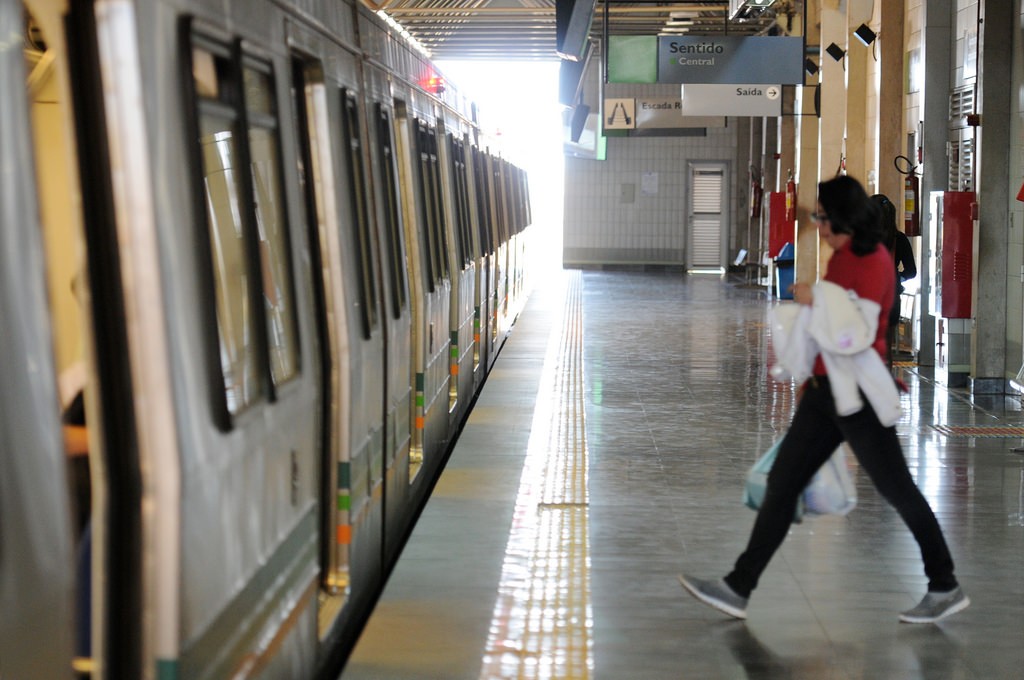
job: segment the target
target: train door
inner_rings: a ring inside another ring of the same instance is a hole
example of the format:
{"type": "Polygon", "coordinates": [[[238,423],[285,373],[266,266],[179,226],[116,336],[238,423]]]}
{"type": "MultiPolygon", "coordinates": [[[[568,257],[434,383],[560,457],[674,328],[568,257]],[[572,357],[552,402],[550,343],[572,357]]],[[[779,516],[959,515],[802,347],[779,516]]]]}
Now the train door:
{"type": "Polygon", "coordinates": [[[474,334],[476,389],[481,385],[486,376],[490,363],[491,350],[490,313],[490,297],[489,292],[493,278],[494,255],[490,237],[490,215],[487,209],[487,194],[482,153],[477,145],[473,145],[467,158],[469,165],[472,210],[473,240],[476,257],[476,278],[474,304],[474,334]]]}
{"type": "Polygon", "coordinates": [[[444,215],[441,194],[436,129],[425,117],[410,109],[407,101],[396,100],[397,135],[396,140],[400,158],[400,183],[407,241],[409,245],[411,286],[413,293],[413,349],[416,390],[414,410],[414,431],[410,461],[410,484],[417,484],[419,471],[426,466],[427,474],[438,466],[448,437],[449,373],[448,353],[449,297],[450,282],[443,225],[444,215]]]}
{"type": "Polygon", "coordinates": [[[513,299],[515,280],[515,246],[510,221],[507,186],[508,164],[504,159],[496,158],[492,162],[493,209],[498,236],[499,248],[498,262],[499,266],[498,286],[497,333],[499,345],[512,326],[512,312],[511,303],[513,299]]]}
{"type": "Polygon", "coordinates": [[[690,163],[688,177],[688,218],[685,231],[687,236],[686,265],[688,270],[707,270],[724,271],[726,236],[728,227],[726,167],[725,163],[690,163]]]}
{"type": "Polygon", "coordinates": [[[320,408],[320,559],[319,636],[326,650],[337,635],[344,637],[355,623],[347,612],[361,610],[366,603],[358,600],[374,593],[381,577],[383,511],[380,501],[383,472],[383,417],[384,363],[377,275],[369,220],[368,183],[363,161],[364,136],[356,85],[360,77],[354,56],[293,27],[291,41],[298,51],[293,54],[293,95],[301,152],[301,180],[307,204],[320,354],[321,403],[320,408]]]}
{"type": "Polygon", "coordinates": [[[470,231],[469,197],[465,145],[459,133],[457,121],[449,121],[450,130],[446,127],[443,131],[442,143],[439,147],[439,163],[447,218],[445,225],[448,247],[446,256],[450,264],[451,276],[450,321],[450,358],[449,405],[450,423],[453,428],[464,413],[472,396],[473,376],[473,305],[475,269],[470,231]]]}
{"type": "Polygon", "coordinates": [[[288,56],[263,49],[271,37],[254,32],[284,19],[273,14],[267,23],[247,26],[245,36],[227,31],[222,24],[243,27],[236,16],[220,16],[220,26],[187,15],[176,26],[182,70],[182,99],[188,114],[181,125],[183,167],[161,179],[161,217],[166,217],[175,275],[168,284],[175,316],[173,345],[181,444],[180,559],[178,563],[181,653],[175,664],[180,677],[224,677],[257,668],[268,677],[310,674],[317,636],[319,380],[313,303],[303,282],[312,279],[304,258],[292,257],[306,252],[305,216],[296,171],[300,165],[294,132],[288,56]],[[191,201],[191,215],[184,229],[175,210],[180,200],[191,201]]]}
{"type": "Polygon", "coordinates": [[[384,541],[385,563],[389,564],[404,542],[403,530],[415,508],[410,495],[410,462],[415,375],[413,367],[412,322],[406,253],[398,180],[398,154],[396,149],[394,118],[390,94],[390,81],[384,71],[364,64],[364,81],[367,92],[367,137],[374,191],[374,210],[377,240],[380,245],[382,294],[382,322],[385,333],[385,438],[384,541]]]}
{"type": "MultiPolygon", "coordinates": [[[[47,261],[46,211],[52,206],[46,194],[58,182],[77,191],[77,174],[62,159],[52,168],[41,146],[43,133],[56,131],[55,152],[59,156],[67,139],[67,81],[59,78],[61,63],[66,70],[66,54],[58,54],[58,37],[49,33],[60,26],[58,14],[47,15],[44,7],[25,7],[20,0],[0,0],[0,31],[13,44],[20,37],[25,49],[0,49],[0,80],[8,86],[0,106],[0,164],[7,169],[0,187],[0,313],[5,321],[0,337],[0,373],[3,377],[0,395],[0,532],[3,548],[0,593],[0,677],[69,677],[74,649],[74,549],[71,502],[67,489],[68,473],[61,428],[57,378],[62,358],[54,336],[60,320],[50,318],[47,273],[53,276],[54,264],[47,261]],[[48,184],[45,171],[63,170],[48,184]],[[44,111],[45,102],[54,102],[53,111],[44,111]]],[[[68,253],[64,285],[69,290],[75,258],[68,253]]],[[[70,232],[82,228],[76,210],[65,224],[70,232]]],[[[65,305],[74,311],[73,299],[65,305]]]]}
{"type": "MultiPolygon", "coordinates": [[[[3,604],[4,618],[18,628],[0,638],[16,646],[0,653],[1,673],[15,677],[54,677],[70,674],[67,643],[73,639],[76,669],[115,678],[144,676],[143,647],[157,654],[171,648],[153,643],[169,620],[152,615],[155,602],[144,602],[142,546],[146,541],[155,560],[176,558],[173,543],[155,540],[154,525],[143,521],[143,500],[157,506],[176,485],[174,470],[143,492],[141,456],[152,466],[174,447],[173,424],[162,442],[145,435],[168,427],[171,419],[161,305],[158,280],[137,278],[141,269],[158,270],[152,219],[143,114],[136,102],[140,83],[134,39],[117,43],[119,60],[111,60],[109,36],[133,24],[132,8],[79,3],[65,16],[66,3],[34,0],[25,3],[0,1],[0,25],[5,36],[23,36],[24,50],[3,50],[4,83],[25,83],[5,96],[0,131],[17,137],[0,140],[4,167],[23,170],[3,181],[4,205],[4,255],[18,259],[4,264],[4,275],[17,275],[3,291],[18,292],[20,309],[4,309],[13,346],[2,355],[16,364],[4,370],[4,418],[15,418],[26,405],[35,411],[20,421],[21,432],[5,433],[3,480],[18,480],[17,491],[1,493],[5,560],[3,592],[14,596],[3,604]],[[44,488],[32,469],[53,461],[44,488]],[[38,276],[46,271],[48,300],[39,300],[38,276]],[[136,396],[154,407],[151,413],[137,413],[134,406],[136,396]],[[18,544],[27,519],[33,525],[29,543],[18,544]],[[36,259],[39,235],[45,245],[45,260],[36,259]],[[28,599],[36,610],[18,614],[28,599]],[[32,347],[17,343],[36,333],[32,347]],[[121,248],[131,249],[133,258],[121,258],[121,248]],[[33,575],[19,571],[23,565],[37,572],[33,575]]],[[[153,588],[174,586],[150,572],[153,588]]]]}

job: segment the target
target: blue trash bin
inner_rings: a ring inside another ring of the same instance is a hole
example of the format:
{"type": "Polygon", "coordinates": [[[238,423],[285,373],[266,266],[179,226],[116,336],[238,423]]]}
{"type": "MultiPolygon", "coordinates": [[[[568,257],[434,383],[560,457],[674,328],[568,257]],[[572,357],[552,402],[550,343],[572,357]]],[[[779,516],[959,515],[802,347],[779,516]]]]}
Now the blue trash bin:
{"type": "Polygon", "coordinates": [[[783,245],[778,254],[774,259],[776,275],[776,297],[779,299],[787,299],[792,300],[793,296],[790,288],[793,284],[795,280],[794,253],[794,249],[792,244],[788,242],[783,245]]]}

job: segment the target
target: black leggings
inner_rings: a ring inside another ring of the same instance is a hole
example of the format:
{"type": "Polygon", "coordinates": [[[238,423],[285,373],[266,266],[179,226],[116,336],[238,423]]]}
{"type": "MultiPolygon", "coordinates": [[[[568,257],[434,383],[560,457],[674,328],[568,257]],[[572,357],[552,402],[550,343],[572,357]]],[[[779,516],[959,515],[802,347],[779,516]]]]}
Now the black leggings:
{"type": "Polygon", "coordinates": [[[952,559],[936,517],[911,476],[894,428],[882,426],[866,398],[864,409],[850,416],[838,417],[827,378],[815,377],[808,381],[789,430],[785,436],[767,480],[767,489],[746,549],[737,559],[734,569],[724,580],[738,594],[746,598],[756,588],[760,575],[786,536],[802,492],[818,469],[832,454],[839,444],[845,440],[880,493],[897,511],[912,533],[920,548],[930,591],[949,591],[957,586],[952,559]]]}

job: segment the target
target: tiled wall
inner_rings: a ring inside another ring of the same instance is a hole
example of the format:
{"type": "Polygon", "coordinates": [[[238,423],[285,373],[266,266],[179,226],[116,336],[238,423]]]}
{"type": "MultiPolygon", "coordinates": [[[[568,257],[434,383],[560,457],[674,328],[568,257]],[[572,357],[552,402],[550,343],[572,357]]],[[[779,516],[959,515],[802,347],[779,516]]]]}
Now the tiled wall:
{"type": "Polygon", "coordinates": [[[736,186],[737,128],[747,120],[729,118],[725,128],[707,128],[704,137],[652,137],[608,138],[606,160],[601,161],[567,157],[565,165],[565,188],[563,262],[567,266],[627,265],[632,266],[655,265],[684,266],[685,260],[688,162],[698,160],[723,161],[729,163],[729,192],[732,208],[724,238],[728,244],[736,227],[736,186]],[[657,173],[657,192],[648,196],[642,191],[644,173],[657,173]]]}

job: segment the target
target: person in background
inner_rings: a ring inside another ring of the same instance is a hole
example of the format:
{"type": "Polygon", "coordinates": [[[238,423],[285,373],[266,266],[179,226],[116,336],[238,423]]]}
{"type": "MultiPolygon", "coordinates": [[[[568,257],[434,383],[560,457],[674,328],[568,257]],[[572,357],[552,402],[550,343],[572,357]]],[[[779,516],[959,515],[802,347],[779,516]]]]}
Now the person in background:
{"type": "Polygon", "coordinates": [[[903,281],[916,278],[917,270],[913,251],[909,238],[897,228],[897,213],[895,205],[883,194],[874,194],[871,199],[881,211],[883,231],[883,242],[893,257],[896,274],[896,291],[894,304],[890,312],[887,342],[887,362],[891,369],[895,349],[901,309],[901,296],[904,291],[903,281]]]}
{"type": "MultiPolygon", "coordinates": [[[[929,588],[918,605],[900,615],[900,621],[908,623],[932,623],[965,609],[970,603],[954,575],[954,564],[940,525],[908,469],[895,428],[899,408],[882,422],[868,398],[850,415],[838,415],[836,392],[845,376],[835,375],[836,385],[831,385],[822,354],[813,359],[812,375],[805,383],[790,428],[781,442],[748,543],[729,574],[717,580],[702,580],[683,573],[678,577],[686,590],[699,601],[734,617],[745,620],[748,601],[769,561],[785,539],[804,488],[841,442],[846,442],[882,496],[896,509],[918,543],[929,588]]],[[[876,338],[867,351],[876,351],[878,366],[884,370],[886,328],[896,286],[892,259],[882,243],[882,228],[877,209],[857,180],[841,175],[818,185],[818,206],[813,216],[821,238],[833,249],[824,280],[852,292],[878,309],[876,338]]],[[[793,285],[794,301],[815,310],[814,297],[825,292],[803,281],[793,285]]],[[[898,401],[894,384],[891,392],[898,401]]]]}
{"type": "Polygon", "coordinates": [[[76,606],[75,653],[76,659],[88,659],[91,655],[91,573],[92,545],[91,510],[91,485],[89,465],[89,446],[85,407],[85,390],[87,379],[87,369],[84,362],[76,361],[62,371],[58,379],[62,410],[61,418],[65,451],[67,457],[73,519],[77,542],[76,557],[76,606]]]}

